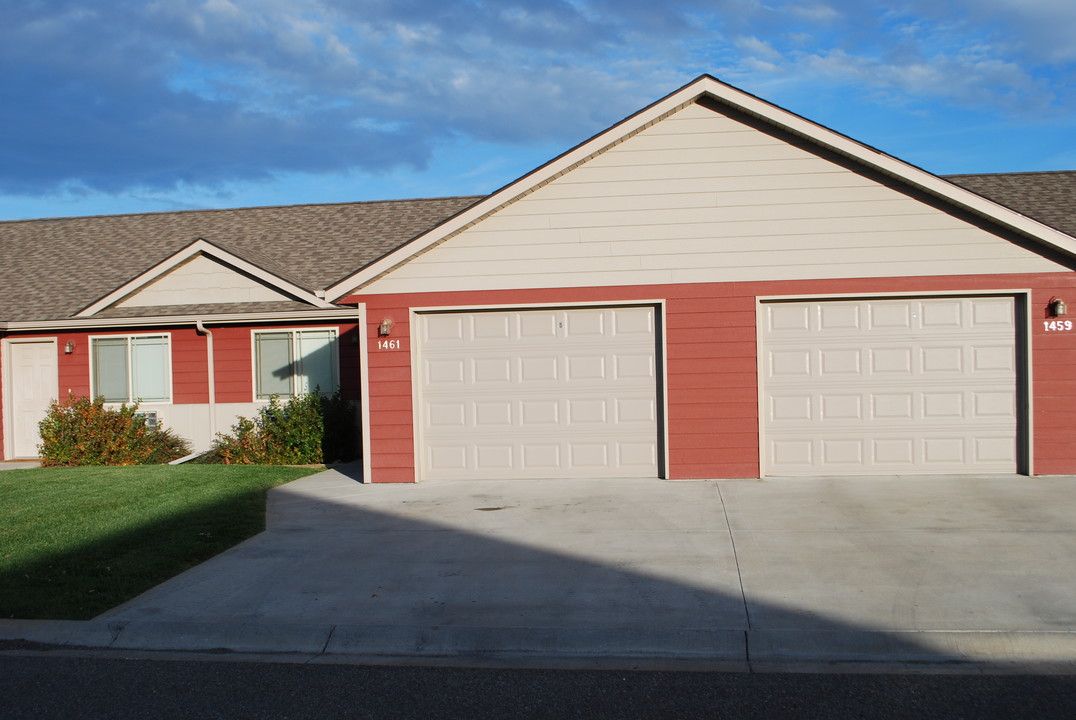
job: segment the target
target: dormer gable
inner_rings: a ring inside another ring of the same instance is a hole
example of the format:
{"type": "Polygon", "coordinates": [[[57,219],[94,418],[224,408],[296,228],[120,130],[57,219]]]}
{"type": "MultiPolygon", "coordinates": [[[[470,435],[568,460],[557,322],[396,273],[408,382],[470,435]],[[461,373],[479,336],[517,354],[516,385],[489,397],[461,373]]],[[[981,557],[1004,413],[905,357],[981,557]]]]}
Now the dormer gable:
{"type": "Polygon", "coordinates": [[[317,294],[203,239],[199,239],[77,313],[74,317],[89,317],[109,308],[165,307],[179,305],[239,304],[297,300],[324,309],[335,307],[317,294]]]}

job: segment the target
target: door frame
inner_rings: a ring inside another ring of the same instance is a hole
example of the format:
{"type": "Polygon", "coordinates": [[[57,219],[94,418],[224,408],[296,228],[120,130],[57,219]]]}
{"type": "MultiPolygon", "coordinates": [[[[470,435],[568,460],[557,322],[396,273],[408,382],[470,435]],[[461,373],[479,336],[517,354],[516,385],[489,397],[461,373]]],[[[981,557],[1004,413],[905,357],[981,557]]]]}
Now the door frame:
{"type": "Polygon", "coordinates": [[[47,343],[52,346],[54,360],[53,386],[58,397],[58,337],[11,338],[5,338],[0,345],[0,364],[3,368],[2,386],[3,390],[3,443],[4,459],[18,459],[15,453],[15,429],[13,401],[11,390],[14,386],[15,379],[12,361],[12,346],[36,343],[47,343]]]}
{"type": "Polygon", "coordinates": [[[488,304],[470,304],[434,306],[416,306],[408,308],[410,335],[409,359],[411,370],[411,389],[413,442],[413,457],[415,482],[426,481],[422,466],[423,438],[424,432],[420,421],[421,385],[418,370],[422,354],[422,344],[417,332],[423,315],[477,312],[499,312],[637,307],[651,307],[654,313],[656,419],[657,429],[657,475],[659,479],[669,479],[669,443],[667,395],[666,301],[662,299],[633,299],[625,300],[488,304]]]}

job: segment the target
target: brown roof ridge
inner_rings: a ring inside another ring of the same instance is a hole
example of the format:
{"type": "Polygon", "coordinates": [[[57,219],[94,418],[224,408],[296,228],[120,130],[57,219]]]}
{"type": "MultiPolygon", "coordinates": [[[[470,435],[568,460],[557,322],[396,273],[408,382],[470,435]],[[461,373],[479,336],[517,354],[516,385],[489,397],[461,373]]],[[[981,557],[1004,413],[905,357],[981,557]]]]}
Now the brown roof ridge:
{"type": "Polygon", "coordinates": [[[432,202],[450,200],[480,199],[487,196],[483,194],[482,194],[411,198],[397,198],[377,200],[364,200],[321,203],[312,202],[306,203],[214,208],[194,208],[179,210],[170,210],[118,213],[112,214],[106,213],[90,215],[80,215],[34,218],[26,218],[11,220],[0,220],[0,225],[59,222],[76,220],[81,221],[96,219],[111,219],[133,217],[227,213],[266,210],[363,206],[399,203],[432,202]]]}

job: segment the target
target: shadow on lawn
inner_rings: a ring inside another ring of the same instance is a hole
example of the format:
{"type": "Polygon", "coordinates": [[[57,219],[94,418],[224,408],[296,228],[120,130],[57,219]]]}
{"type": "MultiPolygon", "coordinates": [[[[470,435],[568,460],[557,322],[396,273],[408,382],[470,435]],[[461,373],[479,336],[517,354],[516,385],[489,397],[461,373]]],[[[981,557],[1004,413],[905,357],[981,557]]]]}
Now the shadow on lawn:
{"type": "Polygon", "coordinates": [[[266,490],[252,489],[180,514],[65,551],[58,551],[37,562],[23,562],[10,558],[0,558],[0,617],[28,619],[89,619],[138,595],[168,579],[197,565],[263,530],[266,490]]]}

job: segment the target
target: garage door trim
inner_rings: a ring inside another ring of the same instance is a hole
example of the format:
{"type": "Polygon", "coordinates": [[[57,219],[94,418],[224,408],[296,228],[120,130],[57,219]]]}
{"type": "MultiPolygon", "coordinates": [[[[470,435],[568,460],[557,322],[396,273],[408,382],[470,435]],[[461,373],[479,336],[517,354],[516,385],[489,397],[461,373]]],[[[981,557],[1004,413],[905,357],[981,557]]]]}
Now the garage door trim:
{"type": "Polygon", "coordinates": [[[422,455],[424,448],[424,430],[422,426],[422,401],[420,363],[422,359],[422,341],[418,329],[424,316],[440,314],[492,312],[524,312],[529,311],[645,307],[653,308],[654,324],[654,343],[657,443],[657,472],[659,478],[669,479],[669,443],[667,395],[667,352],[665,335],[666,319],[666,304],[664,299],[639,299],[635,300],[553,303],[489,304],[409,307],[411,384],[412,392],[413,456],[416,483],[426,480],[422,455]]]}
{"type": "Polygon", "coordinates": [[[766,383],[764,329],[764,313],[768,305],[806,302],[891,300],[908,299],[982,298],[999,297],[1012,298],[1015,323],[1014,334],[1016,362],[1016,473],[1024,475],[1034,475],[1033,451],[1034,443],[1031,419],[1033,415],[1031,340],[1032,319],[1031,290],[1027,288],[1015,289],[996,289],[965,291],[895,292],[756,296],[756,350],[758,389],[758,453],[760,478],[770,475],[768,471],[766,427],[766,383]]]}

